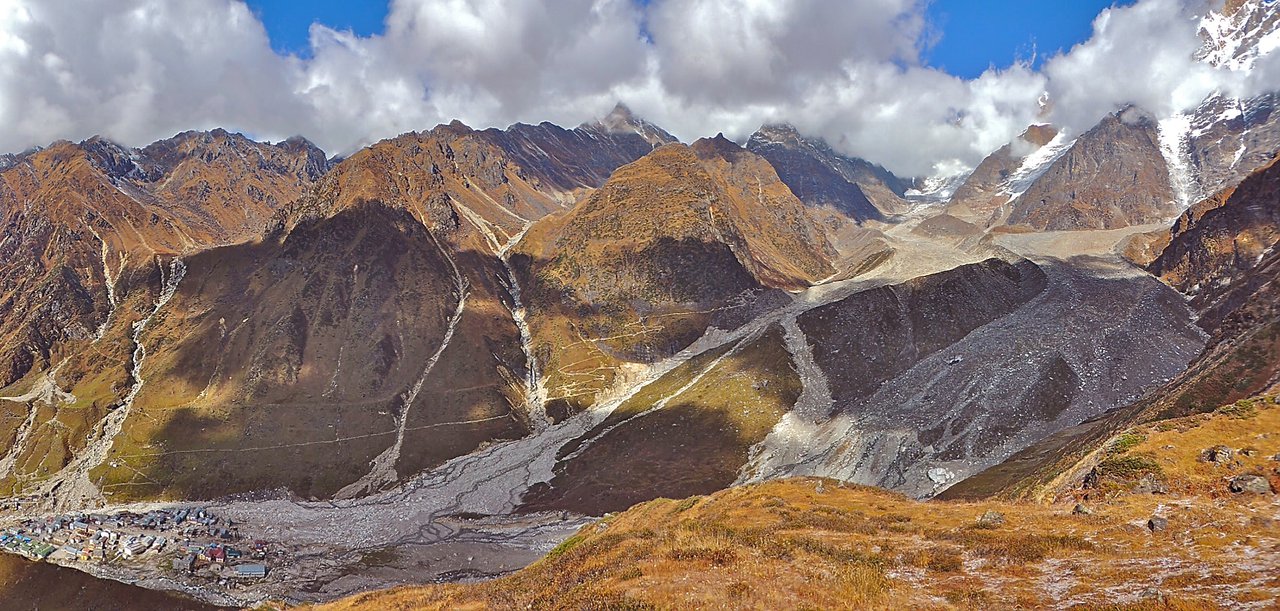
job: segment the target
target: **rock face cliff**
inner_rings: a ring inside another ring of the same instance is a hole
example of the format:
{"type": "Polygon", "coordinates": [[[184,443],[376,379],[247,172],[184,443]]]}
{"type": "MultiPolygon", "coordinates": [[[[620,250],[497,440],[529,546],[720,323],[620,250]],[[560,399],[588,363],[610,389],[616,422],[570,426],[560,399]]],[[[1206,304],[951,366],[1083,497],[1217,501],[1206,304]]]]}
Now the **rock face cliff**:
{"type": "Polygon", "coordinates": [[[1191,297],[1191,303],[1200,314],[1198,322],[1210,335],[1209,349],[1167,396],[1171,398],[1151,410],[1167,415],[1181,415],[1191,411],[1201,411],[1261,392],[1276,385],[1280,371],[1280,347],[1274,342],[1280,326],[1280,299],[1276,284],[1280,270],[1280,165],[1275,160],[1250,175],[1235,189],[1227,189],[1189,209],[1172,229],[1171,243],[1149,267],[1150,271],[1191,297]]]}
{"type": "Polygon", "coordinates": [[[1251,272],[1274,248],[1280,237],[1280,167],[1274,159],[1252,174],[1237,186],[1225,189],[1191,207],[1179,217],[1171,230],[1171,242],[1149,266],[1150,270],[1172,286],[1193,297],[1194,303],[1202,307],[1211,307],[1225,293],[1229,292],[1234,282],[1251,272]]]}
{"type": "Polygon", "coordinates": [[[1011,225],[1024,225],[1039,230],[1108,229],[1158,222],[1171,218],[1181,210],[1171,185],[1169,170],[1161,151],[1157,124],[1138,109],[1130,108],[1105,119],[1078,139],[1011,203],[1011,209],[1006,222],[1011,225]]]}
{"type": "Polygon", "coordinates": [[[789,124],[765,125],[751,136],[746,145],[748,150],[765,158],[776,170],[781,180],[808,206],[830,208],[855,221],[880,220],[908,209],[904,194],[911,184],[881,167],[865,160],[841,155],[820,139],[806,138],[789,124]]]}

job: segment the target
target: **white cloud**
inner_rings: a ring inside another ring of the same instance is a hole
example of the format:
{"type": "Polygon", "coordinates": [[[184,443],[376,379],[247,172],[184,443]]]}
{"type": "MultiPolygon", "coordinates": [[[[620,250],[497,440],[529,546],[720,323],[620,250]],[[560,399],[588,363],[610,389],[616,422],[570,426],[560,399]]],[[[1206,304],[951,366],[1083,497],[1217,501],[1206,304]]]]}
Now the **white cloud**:
{"type": "Polygon", "coordinates": [[[285,86],[292,62],[271,52],[264,29],[243,4],[230,2],[104,0],[96,2],[0,0],[0,113],[0,150],[18,150],[59,138],[80,138],[100,132],[127,142],[141,143],[185,129],[233,124],[261,135],[287,134],[310,126],[297,120],[302,104],[285,86]]]}
{"type": "Polygon", "coordinates": [[[1240,91],[1245,74],[1196,61],[1195,54],[1203,43],[1198,34],[1200,8],[1178,0],[1144,0],[1128,7],[1106,9],[1094,20],[1092,38],[1047,62],[1044,71],[1049,80],[1049,91],[1054,103],[1054,120],[1078,130],[1086,129],[1118,107],[1133,104],[1161,117],[1194,107],[1215,91],[1240,91]]]}
{"type": "Polygon", "coordinates": [[[1226,73],[1190,59],[1199,42],[1192,10],[1177,0],[1148,0],[1100,14],[1091,40],[1048,62],[1042,73],[1017,64],[967,81],[921,64],[920,49],[930,34],[922,0],[874,0],[834,3],[817,0],[656,0],[644,9],[631,0],[394,0],[383,34],[366,38],[313,25],[309,60],[272,53],[264,28],[239,0],[0,0],[0,150],[18,150],[60,138],[84,138],[97,132],[135,146],[186,129],[222,126],[267,139],[302,133],[332,153],[344,153],[375,140],[458,118],[478,128],[547,120],[568,126],[601,115],[619,100],[686,140],[722,132],[741,139],[765,121],[788,121],[850,153],[872,159],[905,176],[971,166],[1040,118],[1038,99],[1046,89],[1054,97],[1054,121],[1084,130],[1104,114],[1130,102],[1164,115],[1196,102],[1212,89],[1262,90],[1280,69],[1269,56],[1251,76],[1226,73]]]}

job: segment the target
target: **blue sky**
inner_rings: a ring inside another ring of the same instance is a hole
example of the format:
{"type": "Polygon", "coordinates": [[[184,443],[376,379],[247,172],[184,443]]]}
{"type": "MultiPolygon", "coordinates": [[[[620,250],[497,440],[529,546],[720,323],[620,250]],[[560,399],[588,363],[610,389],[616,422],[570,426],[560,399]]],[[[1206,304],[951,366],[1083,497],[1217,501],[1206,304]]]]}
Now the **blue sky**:
{"type": "MultiPolygon", "coordinates": [[[[929,7],[930,18],[941,34],[940,41],[925,55],[928,63],[961,77],[970,78],[978,76],[991,64],[1004,68],[1017,59],[1036,59],[1036,66],[1049,57],[1090,37],[1092,21],[1101,10],[1112,5],[1114,0],[934,0],[929,7]]],[[[1132,3],[1121,1],[1114,4],[1124,5],[1132,3]]]]}
{"type": "Polygon", "coordinates": [[[309,56],[308,29],[313,22],[319,22],[337,30],[351,30],[362,36],[381,33],[388,8],[388,2],[384,0],[247,0],[247,4],[262,20],[268,32],[273,48],[278,52],[309,56]]]}
{"type": "MultiPolygon", "coordinates": [[[[925,52],[925,61],[963,78],[975,78],[991,65],[1006,67],[1016,60],[1036,58],[1036,68],[1043,60],[1088,38],[1093,18],[1103,9],[1113,4],[1113,0],[933,0],[929,7],[930,19],[940,35],[935,46],[925,52]]],[[[386,0],[246,0],[263,21],[276,52],[309,55],[308,30],[310,24],[317,21],[335,29],[353,31],[362,37],[381,32],[388,7],[386,0]]]]}

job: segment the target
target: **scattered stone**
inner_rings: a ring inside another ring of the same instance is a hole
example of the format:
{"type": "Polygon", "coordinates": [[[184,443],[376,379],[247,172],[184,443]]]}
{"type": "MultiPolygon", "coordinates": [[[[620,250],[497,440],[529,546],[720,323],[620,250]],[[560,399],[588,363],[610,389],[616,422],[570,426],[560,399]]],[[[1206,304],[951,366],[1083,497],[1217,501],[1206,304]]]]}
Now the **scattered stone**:
{"type": "Polygon", "coordinates": [[[1155,587],[1148,587],[1140,593],[1140,597],[1145,600],[1149,600],[1154,602],[1157,604],[1162,606],[1166,604],[1166,599],[1163,593],[1155,587]]]}
{"type": "Polygon", "coordinates": [[[1005,520],[1004,514],[994,511],[988,511],[979,516],[977,523],[979,527],[996,527],[1002,525],[1005,520]]]}
{"type": "Polygon", "coordinates": [[[1271,494],[1272,490],[1271,484],[1267,478],[1257,475],[1246,474],[1234,477],[1230,480],[1229,487],[1230,491],[1235,493],[1271,494]]]}
{"type": "Polygon", "coordinates": [[[1132,493],[1137,494],[1168,494],[1168,489],[1166,485],[1152,474],[1148,473],[1142,476],[1132,489],[1132,493]]]}
{"type": "Polygon", "coordinates": [[[1155,532],[1167,530],[1168,526],[1168,520],[1165,518],[1157,516],[1152,516],[1147,523],[1147,527],[1150,531],[1155,532]]]}
{"type": "Polygon", "coordinates": [[[1093,511],[1086,506],[1078,502],[1073,509],[1072,512],[1073,515],[1092,515],[1093,511]]]}
{"type": "Polygon", "coordinates": [[[1225,445],[1217,445],[1202,451],[1200,458],[1200,462],[1210,462],[1221,465],[1230,462],[1234,455],[1233,450],[1225,445]]]}
{"type": "Polygon", "coordinates": [[[1277,454],[1270,459],[1273,461],[1275,461],[1280,462],[1280,454],[1277,454]]]}
{"type": "Polygon", "coordinates": [[[938,467],[928,469],[927,473],[927,477],[938,486],[946,483],[955,477],[954,473],[944,468],[938,467]]]}
{"type": "Polygon", "coordinates": [[[815,487],[815,492],[818,494],[826,494],[826,488],[823,481],[820,480],[815,487]]]}
{"type": "Polygon", "coordinates": [[[1254,456],[1259,452],[1254,448],[1243,448],[1238,452],[1243,456],[1250,457],[1254,456]]]}

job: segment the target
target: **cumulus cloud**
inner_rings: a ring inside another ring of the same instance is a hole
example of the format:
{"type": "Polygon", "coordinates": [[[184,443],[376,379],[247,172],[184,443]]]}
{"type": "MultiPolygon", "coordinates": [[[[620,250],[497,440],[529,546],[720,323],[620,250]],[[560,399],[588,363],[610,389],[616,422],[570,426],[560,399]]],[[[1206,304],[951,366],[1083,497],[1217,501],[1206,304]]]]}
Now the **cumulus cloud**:
{"type": "Polygon", "coordinates": [[[17,150],[59,138],[77,138],[100,132],[130,143],[141,143],[185,129],[233,124],[262,135],[286,134],[311,126],[298,120],[303,106],[286,86],[295,61],[273,54],[263,27],[241,2],[103,0],[98,2],[0,0],[0,149],[17,150]]]}
{"type": "Polygon", "coordinates": [[[134,146],[187,129],[222,126],[265,139],[304,134],[332,153],[345,153],[375,140],[458,118],[477,128],[546,120],[569,126],[603,115],[618,100],[685,140],[722,132],[741,140],[764,122],[788,121],[843,151],[876,161],[905,176],[962,171],[1043,117],[1040,101],[1046,90],[1053,101],[1053,121],[1073,130],[1086,129],[1102,115],[1133,103],[1162,116],[1196,103],[1214,89],[1242,92],[1266,89],[1280,68],[1270,56],[1251,74],[1213,67],[1192,57],[1199,45],[1196,10],[1185,0],[1146,0],[1100,13],[1090,40],[1049,61],[1041,72],[1019,64],[965,80],[925,65],[919,56],[930,35],[922,0],[873,0],[833,3],[817,0],[655,0],[643,6],[633,0],[393,0],[384,33],[367,38],[313,24],[309,59],[274,54],[262,25],[240,0],[0,0],[0,151],[100,133],[134,146]]]}
{"type": "Polygon", "coordinates": [[[1129,7],[1106,9],[1094,20],[1092,38],[1048,62],[1043,71],[1048,78],[1050,95],[1054,102],[1054,121],[1076,129],[1087,128],[1118,107],[1132,104],[1162,118],[1196,106],[1213,92],[1244,93],[1247,73],[1197,60],[1197,53],[1204,43],[1198,32],[1204,7],[1173,0],[1145,0],[1129,7]]]}

